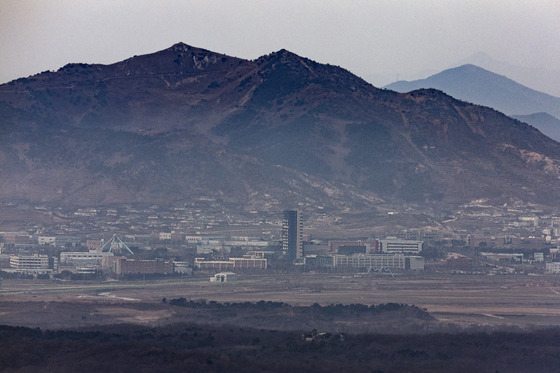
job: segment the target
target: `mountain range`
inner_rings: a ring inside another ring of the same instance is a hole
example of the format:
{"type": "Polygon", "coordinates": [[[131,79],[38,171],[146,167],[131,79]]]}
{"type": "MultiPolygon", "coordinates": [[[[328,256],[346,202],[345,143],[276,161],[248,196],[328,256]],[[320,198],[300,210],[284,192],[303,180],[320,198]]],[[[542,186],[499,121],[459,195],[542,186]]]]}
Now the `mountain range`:
{"type": "Polygon", "coordinates": [[[556,141],[560,142],[560,119],[549,114],[544,112],[535,113],[526,115],[512,115],[512,117],[526,123],[528,123],[535,127],[544,134],[556,141]]]}
{"type": "Polygon", "coordinates": [[[509,115],[524,120],[555,140],[560,142],[559,128],[550,127],[552,123],[549,119],[547,126],[538,115],[532,114],[545,113],[557,119],[560,118],[560,98],[537,91],[522,85],[506,77],[471,64],[467,64],[454,68],[448,69],[424,79],[412,81],[399,81],[389,84],[385,88],[401,92],[407,92],[423,88],[433,88],[441,90],[456,98],[477,104],[492,107],[509,115]]]}
{"type": "MultiPolygon", "coordinates": [[[[523,66],[495,59],[483,52],[478,52],[447,67],[453,67],[468,64],[472,64],[507,77],[521,84],[536,90],[556,97],[560,97],[560,71],[557,66],[549,64],[547,68],[539,67],[531,67],[523,66]]],[[[435,74],[436,70],[429,75],[435,74]]],[[[427,76],[428,74],[422,75],[427,76]]]]}
{"type": "Polygon", "coordinates": [[[382,201],[398,203],[436,201],[458,204],[481,198],[498,204],[519,200],[537,203],[557,203],[560,199],[560,145],[532,127],[492,109],[460,101],[434,88],[402,93],[375,87],[340,67],[322,64],[283,50],[249,61],[178,43],[160,52],[134,57],[109,65],[71,63],[56,71],[48,71],[0,85],[0,200],[87,206],[138,202],[174,205],[202,195],[247,205],[261,204],[278,209],[297,205],[342,208],[372,208],[382,201]]]}

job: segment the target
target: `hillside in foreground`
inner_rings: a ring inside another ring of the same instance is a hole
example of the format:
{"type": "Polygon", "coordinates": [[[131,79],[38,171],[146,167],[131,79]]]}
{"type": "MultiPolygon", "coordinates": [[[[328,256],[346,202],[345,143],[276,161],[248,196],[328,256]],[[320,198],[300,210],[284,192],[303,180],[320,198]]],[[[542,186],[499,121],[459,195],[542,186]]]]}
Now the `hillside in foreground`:
{"type": "Polygon", "coordinates": [[[559,350],[560,334],[557,330],[547,330],[524,333],[498,333],[399,335],[368,334],[356,335],[317,335],[313,340],[311,331],[306,332],[310,339],[302,338],[302,333],[271,331],[253,329],[180,324],[165,327],[151,328],[127,325],[115,325],[84,330],[45,330],[0,326],[0,356],[1,370],[6,372],[25,371],[60,372],[137,371],[166,372],[170,371],[211,372],[233,371],[238,372],[278,372],[293,371],[338,372],[342,370],[388,372],[471,372],[475,371],[540,372],[556,372],[560,366],[559,350]]]}

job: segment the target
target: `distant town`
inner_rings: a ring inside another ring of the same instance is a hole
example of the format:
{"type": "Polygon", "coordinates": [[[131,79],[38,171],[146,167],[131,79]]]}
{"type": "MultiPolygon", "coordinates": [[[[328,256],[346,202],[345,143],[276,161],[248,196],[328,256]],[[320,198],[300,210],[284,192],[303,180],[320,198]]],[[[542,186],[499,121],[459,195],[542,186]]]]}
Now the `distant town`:
{"type": "MultiPolygon", "coordinates": [[[[496,208],[479,201],[463,206],[457,213],[433,212],[433,227],[378,231],[369,236],[349,237],[318,235],[316,226],[337,223],[340,217],[303,207],[289,210],[245,211],[241,213],[227,212],[222,203],[211,198],[201,198],[188,205],[167,210],[157,206],[143,207],[117,207],[62,209],[41,205],[24,207],[54,217],[60,223],[46,227],[41,224],[30,223],[14,231],[0,231],[0,268],[3,277],[35,277],[59,279],[87,279],[132,278],[150,276],[190,276],[194,273],[227,273],[231,276],[214,276],[214,282],[235,278],[232,274],[249,271],[307,271],[373,273],[394,276],[407,271],[424,272],[524,275],[537,275],[560,272],[560,251],[558,245],[560,233],[560,217],[529,206],[506,206],[496,208]]],[[[407,213],[386,208],[378,213],[392,217],[407,213]]]]}

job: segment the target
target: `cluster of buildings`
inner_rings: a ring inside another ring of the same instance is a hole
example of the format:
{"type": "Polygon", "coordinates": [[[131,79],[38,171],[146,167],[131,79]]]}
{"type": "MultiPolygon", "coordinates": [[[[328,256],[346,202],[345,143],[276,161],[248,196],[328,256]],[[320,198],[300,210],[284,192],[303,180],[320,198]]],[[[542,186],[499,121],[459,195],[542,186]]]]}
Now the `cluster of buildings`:
{"type": "Polygon", "coordinates": [[[73,237],[62,237],[61,241],[58,236],[46,236],[33,237],[20,234],[12,235],[4,234],[4,241],[0,245],[0,271],[33,275],[49,275],[61,273],[65,271],[75,274],[96,274],[100,271],[114,274],[118,276],[136,274],[166,274],[173,273],[177,263],[178,272],[184,271],[184,263],[171,260],[145,260],[134,257],[133,253],[127,245],[115,236],[106,242],[99,240],[86,240],[87,250],[77,251],[70,251],[80,244],[80,239],[73,237]],[[46,247],[62,250],[56,254],[44,254],[39,252],[46,247]],[[8,254],[2,252],[9,242],[13,242],[12,253],[8,254]],[[129,257],[123,255],[125,248],[129,257]],[[39,248],[35,246],[40,243],[39,248]]]}
{"type": "MultiPolygon", "coordinates": [[[[283,210],[280,220],[277,211],[275,221],[269,216],[245,222],[226,214],[221,222],[209,218],[205,208],[218,210],[219,204],[213,200],[196,200],[191,206],[175,209],[165,213],[154,208],[138,209],[78,209],[71,214],[79,221],[102,221],[113,226],[112,232],[122,223],[128,224],[128,232],[118,244],[122,248],[132,245],[148,250],[160,247],[169,247],[170,255],[164,255],[157,259],[153,256],[149,259],[137,257],[130,252],[119,255],[103,245],[108,243],[99,239],[85,239],[69,228],[60,234],[30,234],[26,232],[0,232],[0,271],[56,274],[65,271],[80,273],[110,272],[117,275],[162,273],[189,273],[193,270],[221,271],[264,270],[275,267],[280,259],[284,270],[287,265],[341,269],[383,270],[387,269],[424,270],[425,242],[431,243],[455,240],[464,242],[465,247],[475,248],[477,259],[492,263],[512,262],[527,263],[527,253],[515,252],[515,248],[530,249],[531,261],[538,263],[550,273],[560,272],[560,251],[560,218],[505,207],[501,210],[476,203],[465,205],[459,213],[444,222],[452,225],[462,218],[488,222],[488,227],[470,232],[456,228],[454,238],[443,237],[441,233],[417,230],[387,233],[378,239],[320,241],[311,239],[304,231],[304,224],[301,209],[283,210]],[[211,235],[205,234],[207,227],[215,228],[218,224],[258,226],[258,219],[269,222],[260,234],[234,237],[215,233],[211,235]],[[206,224],[199,229],[182,230],[181,226],[202,221],[206,224]],[[131,229],[140,226],[146,228],[151,233],[131,233],[131,229]],[[265,231],[274,225],[278,231],[265,231]],[[57,250],[44,250],[54,246],[57,250]],[[504,230],[491,229],[498,226],[504,230]]],[[[462,255],[446,259],[449,267],[464,268],[472,267],[473,258],[462,255]]]]}
{"type": "MultiPolygon", "coordinates": [[[[274,238],[274,233],[267,237],[205,235],[193,232],[167,231],[152,231],[148,234],[128,234],[123,236],[124,241],[114,237],[109,240],[85,239],[76,235],[33,235],[23,232],[0,232],[0,271],[34,274],[56,274],[66,271],[76,274],[88,274],[109,273],[119,276],[153,274],[191,273],[195,270],[225,273],[244,271],[261,271],[273,268],[320,268],[338,270],[377,271],[398,270],[423,270],[425,266],[425,257],[429,256],[424,249],[425,243],[444,242],[444,238],[436,232],[405,231],[382,239],[343,240],[313,241],[305,231],[301,209],[283,210],[280,224],[281,235],[274,238]],[[165,255],[142,257],[135,255],[128,245],[148,250],[164,247],[165,255]]],[[[542,235],[524,236],[519,233],[493,235],[484,230],[455,238],[476,253],[476,257],[460,250],[444,260],[444,266],[449,270],[468,270],[488,264],[504,267],[504,263],[540,264],[540,272],[560,273],[560,252],[554,238],[560,228],[560,219],[545,220],[534,217],[519,218],[512,226],[542,235]],[[510,248],[524,247],[525,253],[510,248]]],[[[78,211],[78,216],[97,216],[100,212],[85,209],[78,211]]],[[[107,213],[118,214],[108,209],[107,213]]]]}
{"type": "Polygon", "coordinates": [[[28,274],[28,275],[55,274],[67,271],[75,274],[94,275],[101,271],[108,273],[112,273],[118,276],[128,275],[149,274],[170,274],[176,272],[185,273],[183,262],[175,262],[171,260],[155,259],[157,260],[146,260],[121,256],[115,256],[114,253],[107,252],[89,251],[91,252],[64,252],[60,253],[60,259],[44,254],[32,254],[26,255],[22,254],[14,255],[10,255],[7,261],[5,257],[0,263],[0,270],[6,272],[28,274]]]}
{"type": "Polygon", "coordinates": [[[341,241],[329,241],[326,246],[311,242],[306,244],[303,239],[303,226],[301,210],[285,210],[283,214],[282,235],[282,250],[286,258],[298,265],[310,265],[318,267],[339,268],[359,268],[371,270],[396,269],[407,270],[424,270],[424,259],[421,255],[423,242],[414,240],[405,240],[394,237],[382,240],[372,239],[364,241],[359,240],[341,241]]]}
{"type": "Polygon", "coordinates": [[[90,239],[84,241],[76,236],[34,236],[23,233],[2,232],[3,240],[0,244],[0,271],[33,274],[56,274],[66,271],[77,274],[111,273],[117,275],[191,273],[193,269],[204,271],[232,271],[265,270],[271,267],[271,262],[279,260],[290,265],[332,268],[360,268],[370,270],[396,269],[407,270],[421,270],[425,267],[422,255],[422,241],[392,238],[360,240],[334,240],[324,244],[320,241],[305,240],[301,210],[285,210],[283,214],[282,235],[281,240],[269,241],[248,237],[233,237],[227,238],[179,234],[175,232],[159,232],[144,236],[126,236],[124,241],[115,236],[106,241],[90,239]],[[180,255],[164,256],[158,259],[146,259],[135,256],[125,241],[137,245],[180,243],[180,250],[187,250],[193,255],[190,261],[179,259],[180,255]],[[44,253],[46,248],[58,248],[54,252],[44,253]],[[1,252],[9,245],[11,253],[1,252]]]}

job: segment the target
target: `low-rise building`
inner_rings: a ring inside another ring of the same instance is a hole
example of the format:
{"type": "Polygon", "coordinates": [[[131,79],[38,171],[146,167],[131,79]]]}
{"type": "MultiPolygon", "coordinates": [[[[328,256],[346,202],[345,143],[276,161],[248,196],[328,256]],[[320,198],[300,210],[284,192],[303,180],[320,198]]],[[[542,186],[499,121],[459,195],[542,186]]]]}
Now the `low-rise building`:
{"type": "Polygon", "coordinates": [[[112,252],[90,251],[86,252],[60,252],[60,264],[64,266],[101,266],[103,257],[107,257],[114,256],[112,252]]]}
{"type": "Polygon", "coordinates": [[[365,268],[373,270],[391,269],[414,270],[424,270],[424,258],[420,256],[406,256],[403,254],[355,254],[350,256],[342,255],[333,255],[332,265],[335,267],[342,267],[365,268]]]}
{"type": "Polygon", "coordinates": [[[195,258],[194,265],[196,267],[200,269],[215,269],[219,270],[228,269],[234,268],[234,262],[229,260],[225,261],[209,260],[204,259],[206,258],[195,258]]]}
{"type": "Polygon", "coordinates": [[[507,261],[522,262],[523,260],[524,255],[521,253],[511,253],[491,252],[480,252],[480,256],[484,257],[485,259],[495,261],[493,262],[498,262],[502,260],[507,261]]]}
{"type": "Polygon", "coordinates": [[[405,269],[406,262],[404,254],[357,254],[349,256],[341,255],[333,255],[333,267],[343,267],[366,268],[378,269],[389,268],[405,269]]]}
{"type": "Polygon", "coordinates": [[[191,275],[193,270],[191,266],[190,266],[188,262],[180,261],[174,261],[174,272],[184,274],[191,275]]]}
{"type": "Polygon", "coordinates": [[[81,239],[81,238],[77,236],[63,235],[57,235],[55,241],[55,246],[60,247],[71,247],[75,246],[80,243],[81,239]]]}
{"type": "Polygon", "coordinates": [[[536,252],[533,254],[535,262],[544,262],[544,253],[540,252],[536,252]]]}
{"type": "Polygon", "coordinates": [[[5,254],[1,254],[0,252],[0,269],[6,268],[10,268],[10,261],[11,255],[5,254]]]}
{"type": "Polygon", "coordinates": [[[425,260],[423,257],[419,256],[406,256],[405,259],[405,269],[414,271],[415,270],[422,270],[422,272],[425,268],[425,260]]]}
{"type": "Polygon", "coordinates": [[[171,232],[160,232],[159,235],[159,240],[171,240],[171,232]]]}
{"type": "Polygon", "coordinates": [[[242,269],[267,269],[267,259],[263,258],[244,257],[242,258],[230,258],[229,260],[234,262],[233,268],[242,269]]]}
{"type": "Polygon", "coordinates": [[[556,274],[560,274],[560,262],[549,262],[551,263],[546,263],[546,271],[547,273],[556,274]]]}
{"type": "Polygon", "coordinates": [[[333,257],[330,255],[306,255],[304,259],[304,264],[306,265],[318,267],[322,267],[329,268],[333,267],[333,257]]]}
{"type": "Polygon", "coordinates": [[[344,251],[351,247],[358,248],[359,246],[361,252],[370,254],[379,251],[379,241],[370,239],[365,241],[360,240],[338,241],[329,241],[328,243],[329,251],[332,253],[337,253],[344,254],[344,251]]]}
{"type": "Polygon", "coordinates": [[[120,256],[110,256],[102,258],[102,265],[103,269],[111,271],[120,276],[123,275],[146,274],[168,274],[173,272],[173,261],[155,260],[147,260],[131,259],[120,256]]]}
{"type": "Polygon", "coordinates": [[[14,255],[10,257],[10,268],[20,271],[44,272],[48,272],[53,268],[50,268],[48,255],[43,255],[35,254],[33,255],[14,255]]]}
{"type": "Polygon", "coordinates": [[[3,241],[7,243],[22,244],[32,244],[33,242],[33,237],[25,232],[0,232],[0,236],[4,237],[3,238],[3,241]]]}
{"type": "Polygon", "coordinates": [[[102,245],[100,240],[88,240],[87,239],[86,244],[87,249],[91,251],[100,250],[102,245]]]}
{"type": "Polygon", "coordinates": [[[262,257],[248,256],[248,255],[241,258],[230,258],[227,260],[215,261],[207,260],[203,258],[195,258],[194,266],[201,269],[216,269],[220,270],[237,268],[236,269],[267,269],[267,259],[262,257]]]}
{"type": "Polygon", "coordinates": [[[418,254],[422,252],[423,241],[404,240],[392,239],[386,239],[384,240],[380,240],[380,251],[383,253],[394,254],[405,253],[409,253],[418,254]]]}
{"type": "Polygon", "coordinates": [[[40,246],[47,245],[52,245],[54,246],[56,241],[56,237],[54,236],[39,236],[37,237],[38,243],[38,245],[42,245],[40,246]]]}

